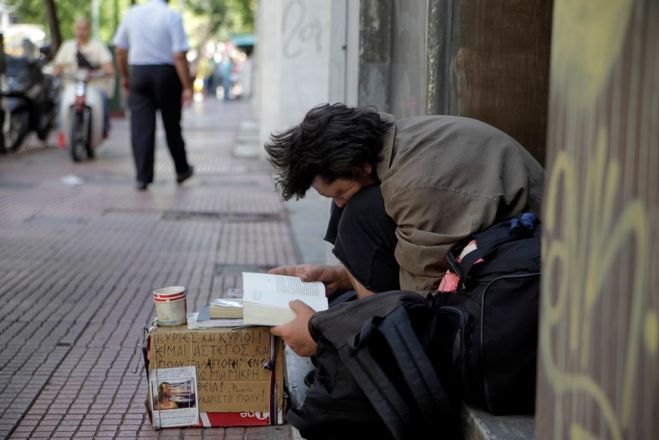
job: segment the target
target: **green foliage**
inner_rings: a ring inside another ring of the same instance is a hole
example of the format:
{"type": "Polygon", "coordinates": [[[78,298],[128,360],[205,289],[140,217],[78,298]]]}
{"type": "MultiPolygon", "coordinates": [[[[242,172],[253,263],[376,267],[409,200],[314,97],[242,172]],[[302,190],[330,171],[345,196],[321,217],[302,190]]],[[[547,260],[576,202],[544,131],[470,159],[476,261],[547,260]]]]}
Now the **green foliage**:
{"type": "MultiPolygon", "coordinates": [[[[73,38],[73,24],[78,17],[84,16],[91,20],[91,12],[92,2],[88,0],[56,0],[57,14],[63,40],[73,38]]],[[[100,5],[99,28],[99,38],[106,42],[110,42],[125,10],[130,6],[130,0],[101,0],[100,5]]],[[[47,33],[51,33],[47,26],[46,12],[43,0],[5,0],[5,3],[13,7],[20,22],[43,25],[47,33]]]]}
{"type": "MultiPolygon", "coordinates": [[[[229,39],[232,34],[254,32],[254,20],[255,0],[186,0],[182,2],[178,0],[169,0],[170,6],[178,10],[183,3],[185,9],[183,13],[186,20],[186,26],[192,45],[201,44],[210,39],[221,40],[229,39]]],[[[99,38],[106,42],[110,43],[125,11],[131,6],[131,0],[101,0],[100,4],[99,25],[99,38]]],[[[73,38],[73,24],[78,16],[86,16],[91,20],[92,0],[56,0],[57,13],[63,40],[73,38]]],[[[21,22],[43,25],[48,34],[46,14],[43,0],[5,0],[5,3],[13,7],[21,22]]]]}
{"type": "Polygon", "coordinates": [[[100,3],[99,30],[99,37],[102,41],[111,42],[125,12],[130,8],[131,4],[130,0],[102,0],[100,3]]]}
{"type": "Polygon", "coordinates": [[[185,5],[189,16],[191,39],[198,44],[210,39],[221,40],[226,40],[233,34],[237,33],[254,32],[254,18],[255,0],[186,0],[185,5]]]}

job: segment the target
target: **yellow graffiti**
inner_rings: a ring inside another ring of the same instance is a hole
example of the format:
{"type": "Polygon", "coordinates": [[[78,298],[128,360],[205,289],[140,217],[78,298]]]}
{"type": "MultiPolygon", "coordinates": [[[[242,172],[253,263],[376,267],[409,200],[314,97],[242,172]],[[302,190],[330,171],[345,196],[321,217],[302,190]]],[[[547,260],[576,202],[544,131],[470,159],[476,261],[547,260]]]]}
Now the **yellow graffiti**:
{"type": "MultiPolygon", "coordinates": [[[[543,243],[543,259],[544,273],[542,290],[541,359],[547,379],[559,398],[562,394],[583,393],[594,401],[612,438],[621,439],[623,430],[630,425],[633,386],[643,340],[650,349],[657,346],[657,314],[650,314],[643,320],[643,302],[647,292],[645,288],[649,250],[648,215],[644,206],[639,200],[627,200],[621,209],[614,209],[621,184],[619,163],[607,157],[606,133],[602,130],[598,136],[589,166],[583,175],[577,174],[573,160],[566,151],[559,151],[548,181],[545,210],[545,239],[543,243]],[[621,253],[633,248],[634,273],[630,276],[632,285],[626,294],[631,296],[631,307],[627,332],[628,343],[622,379],[622,396],[615,406],[601,385],[588,374],[594,308],[601,302],[608,276],[616,271],[615,264],[621,253]],[[564,317],[568,317],[568,346],[571,353],[579,356],[574,371],[562,371],[552,352],[552,331],[563,331],[564,317]],[[555,278],[559,280],[558,285],[553,285],[555,278]]],[[[571,425],[569,437],[576,440],[595,438],[580,425],[571,425]]]]}
{"type": "Polygon", "coordinates": [[[592,434],[585,429],[581,426],[577,424],[573,424],[570,428],[570,440],[596,440],[598,437],[592,434]]]}
{"type": "Polygon", "coordinates": [[[653,355],[656,355],[659,347],[659,324],[657,314],[655,311],[651,310],[646,313],[644,329],[644,339],[646,350],[653,355]]]}
{"type": "Polygon", "coordinates": [[[566,95],[573,104],[590,108],[605,83],[620,52],[629,23],[634,0],[583,0],[579,1],[565,0],[557,0],[554,4],[554,11],[552,39],[552,80],[557,82],[553,87],[569,92],[566,95]]]}

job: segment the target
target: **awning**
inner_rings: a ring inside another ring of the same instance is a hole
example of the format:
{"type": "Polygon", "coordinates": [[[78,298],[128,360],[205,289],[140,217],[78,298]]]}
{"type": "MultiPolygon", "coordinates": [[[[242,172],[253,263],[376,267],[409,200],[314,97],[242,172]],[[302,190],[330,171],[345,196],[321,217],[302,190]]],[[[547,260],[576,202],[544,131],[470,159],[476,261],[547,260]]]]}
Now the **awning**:
{"type": "Polygon", "coordinates": [[[231,38],[231,42],[236,46],[240,47],[241,46],[254,46],[256,43],[256,36],[253,34],[239,34],[241,35],[236,35],[231,38]]]}

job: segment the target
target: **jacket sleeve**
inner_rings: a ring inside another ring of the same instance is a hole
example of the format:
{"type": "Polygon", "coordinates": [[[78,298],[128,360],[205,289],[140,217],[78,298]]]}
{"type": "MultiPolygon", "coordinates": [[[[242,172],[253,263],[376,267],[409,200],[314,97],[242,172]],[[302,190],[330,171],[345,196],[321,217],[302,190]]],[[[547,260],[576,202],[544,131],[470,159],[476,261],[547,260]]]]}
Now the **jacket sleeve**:
{"type": "Polygon", "coordinates": [[[433,188],[402,192],[391,199],[388,205],[388,213],[397,224],[396,235],[398,240],[395,255],[400,267],[400,281],[401,289],[423,292],[436,290],[443,275],[447,268],[446,257],[448,251],[474,233],[495,222],[498,202],[495,198],[433,188]]]}

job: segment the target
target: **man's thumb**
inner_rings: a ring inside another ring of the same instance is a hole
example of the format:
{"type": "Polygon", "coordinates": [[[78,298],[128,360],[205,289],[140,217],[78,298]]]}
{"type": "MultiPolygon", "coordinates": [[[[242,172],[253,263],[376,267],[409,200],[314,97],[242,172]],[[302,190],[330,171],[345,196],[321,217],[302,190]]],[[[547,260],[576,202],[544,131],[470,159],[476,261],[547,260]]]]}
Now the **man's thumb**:
{"type": "Polygon", "coordinates": [[[296,314],[297,315],[310,310],[313,314],[313,309],[301,300],[294,300],[289,302],[289,306],[291,310],[293,310],[296,314]]]}

